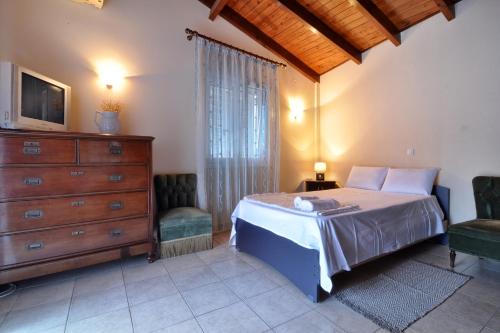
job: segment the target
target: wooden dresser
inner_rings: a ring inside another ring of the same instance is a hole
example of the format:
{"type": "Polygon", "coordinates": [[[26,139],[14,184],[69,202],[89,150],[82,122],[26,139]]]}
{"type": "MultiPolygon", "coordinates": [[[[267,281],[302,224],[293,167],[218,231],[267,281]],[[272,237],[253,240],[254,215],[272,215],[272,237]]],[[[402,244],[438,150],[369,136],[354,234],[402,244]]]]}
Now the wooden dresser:
{"type": "Polygon", "coordinates": [[[156,246],[153,228],[152,203],[152,166],[151,147],[153,138],[133,136],[111,136],[77,133],[0,130],[0,284],[6,283],[140,254],[147,253],[150,261],[154,260],[156,246]]]}

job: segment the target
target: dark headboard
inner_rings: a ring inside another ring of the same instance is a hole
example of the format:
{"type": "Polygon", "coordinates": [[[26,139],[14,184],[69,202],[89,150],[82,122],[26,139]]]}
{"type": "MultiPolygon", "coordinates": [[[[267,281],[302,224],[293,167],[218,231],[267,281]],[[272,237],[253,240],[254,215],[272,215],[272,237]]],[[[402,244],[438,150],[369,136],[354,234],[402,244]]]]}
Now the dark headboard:
{"type": "Polygon", "coordinates": [[[433,188],[432,194],[436,196],[439,204],[444,214],[444,218],[445,220],[449,220],[450,207],[450,189],[446,187],[438,185],[435,185],[433,188]]]}

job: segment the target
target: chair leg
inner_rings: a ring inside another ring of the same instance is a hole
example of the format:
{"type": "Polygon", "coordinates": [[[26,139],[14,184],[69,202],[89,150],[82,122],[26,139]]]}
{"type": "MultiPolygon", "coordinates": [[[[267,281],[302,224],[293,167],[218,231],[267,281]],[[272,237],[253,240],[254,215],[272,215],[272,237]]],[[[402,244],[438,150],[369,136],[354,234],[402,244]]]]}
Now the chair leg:
{"type": "Polygon", "coordinates": [[[456,254],[455,250],[450,250],[450,267],[453,268],[455,267],[455,262],[456,254]]]}

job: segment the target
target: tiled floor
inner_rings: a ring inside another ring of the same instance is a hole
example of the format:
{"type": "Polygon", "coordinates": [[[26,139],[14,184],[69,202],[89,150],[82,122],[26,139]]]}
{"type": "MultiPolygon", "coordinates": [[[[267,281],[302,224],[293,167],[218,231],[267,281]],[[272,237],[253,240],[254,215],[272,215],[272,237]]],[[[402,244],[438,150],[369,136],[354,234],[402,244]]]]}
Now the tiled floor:
{"type": "MultiPolygon", "coordinates": [[[[213,250],[175,258],[159,260],[149,265],[144,258],[134,258],[33,280],[20,283],[18,292],[8,297],[0,299],[0,332],[56,333],[61,332],[208,332],[343,332],[380,333],[385,332],[372,322],[332,298],[318,304],[313,304],[281,275],[268,266],[256,259],[226,247],[227,234],[215,238],[213,250]]],[[[425,332],[478,332],[489,333],[500,332],[500,269],[495,264],[466,255],[457,254],[457,271],[475,276],[453,296],[408,329],[408,333],[425,332]]],[[[448,253],[445,246],[422,244],[402,253],[436,265],[448,267],[448,253]]],[[[361,266],[356,272],[363,272],[361,266]]]]}

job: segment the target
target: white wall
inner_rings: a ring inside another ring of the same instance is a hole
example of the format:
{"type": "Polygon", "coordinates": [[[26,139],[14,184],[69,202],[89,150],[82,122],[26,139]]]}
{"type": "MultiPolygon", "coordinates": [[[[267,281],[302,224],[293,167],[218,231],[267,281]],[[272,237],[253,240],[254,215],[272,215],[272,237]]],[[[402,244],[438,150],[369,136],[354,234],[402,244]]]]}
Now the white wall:
{"type": "Polygon", "coordinates": [[[363,64],[359,66],[350,62],[326,74],[321,77],[321,150],[323,159],[328,161],[329,177],[344,182],[352,165],[385,165],[403,167],[415,167],[434,166],[442,168],[437,182],[451,188],[451,220],[455,223],[476,217],[471,182],[476,175],[500,175],[500,66],[499,62],[500,0],[464,0],[456,5],[456,18],[448,23],[441,13],[402,33],[402,46],[394,47],[390,42],[385,42],[364,54],[363,64]],[[416,148],[416,156],[406,156],[406,148],[416,148]]]}
{"type": "MultiPolygon", "coordinates": [[[[221,18],[213,22],[208,20],[209,9],[196,0],[106,0],[102,11],[87,5],[77,4],[69,0],[0,0],[0,58],[10,60],[72,86],[72,110],[71,130],[97,132],[93,122],[94,114],[105,95],[105,89],[99,84],[95,69],[96,61],[111,59],[121,63],[129,77],[125,80],[123,88],[117,94],[126,107],[121,116],[124,134],[150,135],[156,137],[154,144],[154,172],[191,172],[195,170],[194,57],[194,42],[187,42],[184,29],[188,27],[250,51],[277,59],[273,55],[221,18]]],[[[280,71],[281,80],[282,120],[282,190],[289,191],[296,188],[305,175],[312,176],[313,148],[313,122],[314,84],[290,67],[280,71]],[[292,93],[303,99],[307,110],[302,124],[291,123],[288,118],[288,98],[292,93]]]]}

